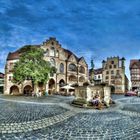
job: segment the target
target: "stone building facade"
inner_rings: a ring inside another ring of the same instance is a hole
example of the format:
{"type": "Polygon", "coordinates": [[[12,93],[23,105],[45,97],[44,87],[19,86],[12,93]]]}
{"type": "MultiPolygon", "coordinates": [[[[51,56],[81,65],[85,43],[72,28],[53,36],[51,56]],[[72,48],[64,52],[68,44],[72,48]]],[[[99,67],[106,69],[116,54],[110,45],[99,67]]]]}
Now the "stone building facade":
{"type": "Polygon", "coordinates": [[[4,74],[0,72],[0,93],[3,93],[4,81],[4,74]]]}
{"type": "Polygon", "coordinates": [[[82,86],[76,87],[75,91],[76,90],[75,98],[78,99],[86,99],[86,101],[89,101],[93,99],[93,97],[97,96],[96,95],[100,96],[101,100],[102,99],[108,96],[111,98],[111,87],[106,85],[90,85],[86,86],[82,86]]]}
{"type": "Polygon", "coordinates": [[[103,69],[101,68],[97,68],[99,69],[90,69],[89,72],[89,78],[91,82],[93,80],[95,85],[98,85],[102,83],[103,78],[102,74],[103,76],[102,72],[103,74],[103,69]],[[92,73],[93,71],[93,75],[92,77],[92,73]],[[93,78],[93,79],[92,80],[92,78],[93,78]]]}
{"type": "MultiPolygon", "coordinates": [[[[83,57],[79,58],[73,53],[70,51],[66,49],[62,48],[61,44],[54,38],[51,37],[40,45],[36,45],[36,47],[41,47],[44,51],[44,58],[45,60],[50,62],[52,66],[56,67],[57,71],[57,72],[50,76],[48,83],[45,86],[40,84],[38,87],[38,89],[45,89],[50,94],[52,94],[58,92],[58,93],[63,92],[61,88],[64,84],[75,85],[75,84],[82,85],[83,85],[84,82],[88,81],[88,66],[84,58],[83,57]]],[[[19,60],[20,55],[19,51],[16,51],[12,53],[9,53],[7,59],[5,67],[5,84],[4,93],[7,94],[20,94],[30,92],[32,89],[32,85],[30,80],[27,80],[23,83],[19,85],[12,83],[13,67],[15,62],[19,60]]]]}
{"type": "Polygon", "coordinates": [[[132,88],[133,90],[138,89],[140,88],[140,58],[139,60],[137,59],[132,59],[134,60],[130,60],[130,65],[129,69],[130,67],[130,72],[131,80],[132,88]]]}
{"type": "Polygon", "coordinates": [[[103,75],[103,82],[108,84],[108,85],[112,86],[112,92],[119,94],[125,93],[128,89],[129,87],[129,83],[128,79],[125,74],[125,58],[113,57],[109,57],[111,58],[107,58],[106,62],[105,60],[102,61],[103,75]]]}

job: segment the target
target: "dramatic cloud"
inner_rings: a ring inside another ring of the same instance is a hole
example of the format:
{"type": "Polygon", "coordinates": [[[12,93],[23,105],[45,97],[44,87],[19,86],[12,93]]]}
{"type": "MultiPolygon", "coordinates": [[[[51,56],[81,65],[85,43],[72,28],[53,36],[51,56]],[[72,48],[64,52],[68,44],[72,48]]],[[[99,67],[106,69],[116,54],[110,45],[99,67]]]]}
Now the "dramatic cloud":
{"type": "Polygon", "coordinates": [[[3,52],[0,59],[0,69],[4,68],[5,58],[9,51],[14,51],[18,48],[26,44],[40,44],[47,38],[51,36],[55,36],[64,47],[71,50],[79,56],[83,55],[86,59],[88,64],[90,65],[90,59],[94,58],[96,68],[97,67],[101,67],[101,61],[107,57],[112,56],[116,56],[125,57],[127,66],[126,70],[129,77],[129,62],[131,58],[139,58],[140,54],[140,7],[139,9],[140,1],[138,0],[50,0],[38,0],[40,1],[32,0],[1,0],[0,3],[0,44],[0,51],[3,52]]]}

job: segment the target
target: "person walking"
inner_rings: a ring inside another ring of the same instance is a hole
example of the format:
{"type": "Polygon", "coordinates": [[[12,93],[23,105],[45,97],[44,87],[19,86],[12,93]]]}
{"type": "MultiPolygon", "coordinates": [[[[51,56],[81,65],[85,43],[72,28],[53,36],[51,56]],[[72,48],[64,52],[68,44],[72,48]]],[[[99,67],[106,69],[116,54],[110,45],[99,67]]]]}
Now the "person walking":
{"type": "Polygon", "coordinates": [[[40,89],[38,95],[39,93],[39,97],[43,96],[42,95],[42,93],[40,89]]]}

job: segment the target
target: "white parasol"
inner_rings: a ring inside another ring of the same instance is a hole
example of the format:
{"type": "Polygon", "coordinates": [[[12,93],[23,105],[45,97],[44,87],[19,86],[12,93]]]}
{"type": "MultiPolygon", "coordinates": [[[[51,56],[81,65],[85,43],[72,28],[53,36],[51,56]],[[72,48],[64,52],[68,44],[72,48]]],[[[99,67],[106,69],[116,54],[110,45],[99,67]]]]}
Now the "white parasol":
{"type": "Polygon", "coordinates": [[[71,89],[75,89],[75,88],[69,85],[64,85],[66,86],[61,87],[61,89],[66,89],[66,93],[68,93],[68,90],[71,89]]]}
{"type": "Polygon", "coordinates": [[[75,88],[69,85],[66,85],[60,88],[64,89],[68,89],[67,90],[71,89],[75,89],[75,88]]]}

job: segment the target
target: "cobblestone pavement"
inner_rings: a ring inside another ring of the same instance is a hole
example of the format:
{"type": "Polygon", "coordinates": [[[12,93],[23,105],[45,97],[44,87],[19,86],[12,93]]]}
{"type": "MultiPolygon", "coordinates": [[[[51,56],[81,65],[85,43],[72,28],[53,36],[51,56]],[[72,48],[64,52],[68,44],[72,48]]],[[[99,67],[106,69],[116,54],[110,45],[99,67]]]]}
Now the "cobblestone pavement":
{"type": "Polygon", "coordinates": [[[29,139],[38,140],[42,139],[47,140],[79,140],[83,139],[108,140],[140,140],[140,98],[136,97],[126,97],[117,95],[113,95],[113,99],[116,101],[116,105],[117,106],[102,110],[98,110],[77,108],[70,106],[69,104],[73,97],[52,96],[43,98],[23,97],[12,97],[0,95],[0,140],[22,140],[29,139]]]}

